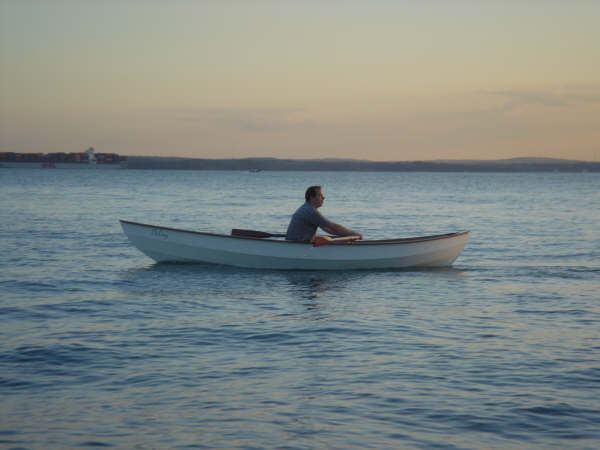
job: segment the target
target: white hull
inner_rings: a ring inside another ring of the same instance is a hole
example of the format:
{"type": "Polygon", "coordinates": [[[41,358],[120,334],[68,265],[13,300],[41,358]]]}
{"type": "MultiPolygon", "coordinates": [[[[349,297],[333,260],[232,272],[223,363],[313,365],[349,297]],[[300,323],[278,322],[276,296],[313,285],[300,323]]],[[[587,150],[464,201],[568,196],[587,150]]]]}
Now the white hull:
{"type": "Polygon", "coordinates": [[[378,241],[359,241],[351,243],[314,247],[310,244],[290,242],[279,240],[238,237],[174,229],[125,221],[121,221],[123,231],[135,247],[157,262],[186,262],[207,263],[259,269],[308,270],[385,269],[393,269],[413,267],[449,267],[462,251],[469,239],[469,232],[454,233],[446,235],[378,241]]]}

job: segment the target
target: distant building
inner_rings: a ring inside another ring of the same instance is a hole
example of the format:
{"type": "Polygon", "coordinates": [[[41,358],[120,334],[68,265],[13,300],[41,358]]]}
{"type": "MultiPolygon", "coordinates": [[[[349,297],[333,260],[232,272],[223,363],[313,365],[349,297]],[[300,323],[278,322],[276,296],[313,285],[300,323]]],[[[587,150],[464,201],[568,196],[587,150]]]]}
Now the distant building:
{"type": "Polygon", "coordinates": [[[114,153],[96,153],[93,147],[89,147],[85,152],[73,153],[26,153],[0,152],[0,168],[45,168],[68,169],[119,169],[126,168],[127,162],[127,158],[114,153]]]}

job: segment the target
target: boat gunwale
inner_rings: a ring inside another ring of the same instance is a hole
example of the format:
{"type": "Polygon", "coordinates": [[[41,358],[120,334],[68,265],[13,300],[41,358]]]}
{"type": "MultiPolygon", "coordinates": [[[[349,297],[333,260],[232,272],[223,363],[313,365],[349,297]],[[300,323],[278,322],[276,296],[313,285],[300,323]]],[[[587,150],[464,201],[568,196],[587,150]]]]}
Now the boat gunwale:
{"type": "MultiPolygon", "coordinates": [[[[313,245],[312,243],[295,241],[277,240],[266,238],[262,238],[242,236],[237,236],[222,234],[197,231],[180,229],[158,225],[151,225],[127,220],[119,219],[121,223],[145,227],[161,229],[169,231],[180,232],[213,237],[237,239],[274,243],[287,244],[313,245]]],[[[359,245],[379,245],[402,244],[406,244],[423,242],[446,239],[452,238],[469,234],[469,230],[465,231],[437,235],[418,237],[398,238],[394,239],[366,240],[353,241],[336,244],[336,246],[359,245]]]]}

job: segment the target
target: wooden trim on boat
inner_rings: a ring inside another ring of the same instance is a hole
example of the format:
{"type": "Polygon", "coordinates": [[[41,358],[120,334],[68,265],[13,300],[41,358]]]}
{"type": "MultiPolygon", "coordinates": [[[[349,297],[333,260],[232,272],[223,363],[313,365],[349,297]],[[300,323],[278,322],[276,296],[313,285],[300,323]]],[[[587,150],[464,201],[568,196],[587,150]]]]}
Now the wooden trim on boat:
{"type": "Polygon", "coordinates": [[[456,232],[439,235],[435,235],[419,237],[399,238],[393,239],[371,240],[367,240],[355,241],[351,243],[354,245],[373,245],[396,244],[403,244],[420,242],[444,239],[451,238],[463,235],[469,234],[471,231],[463,231],[461,232],[456,232]]]}

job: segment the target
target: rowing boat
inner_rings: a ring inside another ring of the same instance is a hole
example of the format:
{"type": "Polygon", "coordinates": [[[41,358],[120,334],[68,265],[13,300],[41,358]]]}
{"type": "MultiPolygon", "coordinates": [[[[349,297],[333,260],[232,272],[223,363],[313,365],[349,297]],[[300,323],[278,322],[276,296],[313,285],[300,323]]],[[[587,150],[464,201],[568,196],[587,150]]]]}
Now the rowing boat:
{"type": "Polygon", "coordinates": [[[439,235],[409,238],[378,240],[346,241],[329,245],[315,246],[309,243],[292,242],[279,239],[236,236],[185,230],[121,220],[121,225],[125,234],[134,246],[157,262],[184,262],[217,264],[258,269],[316,270],[377,269],[392,269],[414,267],[443,267],[450,266],[463,250],[469,239],[469,231],[439,235]]]}
{"type": "Polygon", "coordinates": [[[282,240],[218,234],[185,230],[121,220],[123,231],[135,247],[157,262],[184,262],[217,264],[258,269],[317,270],[372,269],[389,269],[415,267],[446,267],[451,265],[467,244],[469,237],[469,231],[439,235],[409,238],[378,240],[346,241],[323,246],[315,246],[309,243],[293,242],[282,240]]]}

